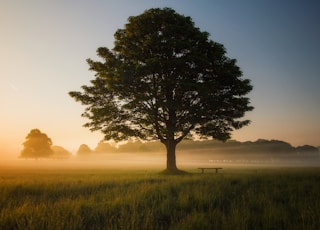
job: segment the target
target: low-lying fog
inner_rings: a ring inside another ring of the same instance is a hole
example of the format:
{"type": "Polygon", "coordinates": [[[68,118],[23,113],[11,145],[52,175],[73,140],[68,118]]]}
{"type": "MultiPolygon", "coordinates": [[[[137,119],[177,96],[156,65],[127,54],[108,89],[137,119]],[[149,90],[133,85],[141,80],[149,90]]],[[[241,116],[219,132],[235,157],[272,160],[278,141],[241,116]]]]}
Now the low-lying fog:
{"type": "MultiPolygon", "coordinates": [[[[245,142],[229,141],[225,143],[214,141],[184,141],[179,144],[176,151],[177,166],[182,169],[204,167],[239,166],[320,166],[320,153],[317,147],[307,145],[303,146],[294,147],[283,141],[260,139],[254,142],[245,142]]],[[[100,142],[93,151],[85,144],[80,145],[78,151],[72,154],[60,146],[52,146],[54,154],[49,159],[25,159],[19,158],[19,154],[11,154],[4,151],[0,151],[0,169],[11,168],[50,169],[57,168],[74,169],[78,168],[107,169],[116,169],[120,170],[135,169],[164,169],[166,166],[166,151],[163,144],[156,142],[150,142],[146,143],[138,142],[129,142],[117,148],[105,142],[100,142]]]]}
{"type": "MultiPolygon", "coordinates": [[[[136,169],[143,170],[156,169],[163,170],[166,166],[166,152],[144,152],[142,153],[99,153],[91,154],[88,156],[71,156],[67,159],[29,159],[13,158],[1,159],[0,166],[0,170],[9,169],[28,169],[32,170],[69,169],[98,169],[123,170],[136,169]]],[[[259,157],[253,157],[252,154],[244,155],[246,154],[224,154],[203,152],[194,150],[192,151],[183,151],[176,154],[178,168],[183,169],[196,169],[199,167],[243,166],[241,167],[250,166],[260,167],[273,166],[277,167],[288,166],[309,166],[316,167],[320,166],[320,160],[319,156],[306,157],[302,158],[301,156],[288,156],[275,157],[268,154],[259,155],[259,157]]]]}

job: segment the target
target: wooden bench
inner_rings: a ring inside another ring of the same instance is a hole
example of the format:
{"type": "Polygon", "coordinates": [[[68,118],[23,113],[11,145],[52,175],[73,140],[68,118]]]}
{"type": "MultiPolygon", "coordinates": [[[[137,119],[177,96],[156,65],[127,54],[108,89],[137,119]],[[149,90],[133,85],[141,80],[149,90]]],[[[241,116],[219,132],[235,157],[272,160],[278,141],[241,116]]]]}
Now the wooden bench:
{"type": "Polygon", "coordinates": [[[197,169],[200,169],[202,174],[203,174],[205,169],[215,169],[215,172],[218,173],[218,169],[219,170],[223,168],[215,167],[202,167],[197,169]]]}

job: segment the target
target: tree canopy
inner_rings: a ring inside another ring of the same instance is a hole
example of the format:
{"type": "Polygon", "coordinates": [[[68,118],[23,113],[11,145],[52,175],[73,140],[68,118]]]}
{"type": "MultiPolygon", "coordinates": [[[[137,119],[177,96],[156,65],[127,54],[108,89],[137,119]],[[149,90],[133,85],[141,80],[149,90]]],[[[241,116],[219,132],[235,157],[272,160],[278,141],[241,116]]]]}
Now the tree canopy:
{"type": "Polygon", "coordinates": [[[230,138],[232,131],[249,124],[249,120],[239,120],[244,116],[245,112],[253,109],[247,96],[252,89],[250,81],[242,78],[242,73],[235,60],[226,57],[226,50],[222,44],[210,40],[208,32],[202,32],[194,24],[191,18],[178,14],[172,8],[156,9],[147,10],[140,15],[129,17],[128,22],[123,29],[118,29],[115,34],[115,41],[113,50],[103,47],[97,48],[97,54],[101,61],[87,60],[91,71],[95,71],[95,77],[88,86],[82,86],[82,91],[73,91],[69,93],[71,97],[85,105],[86,109],[82,115],[91,121],[83,125],[93,131],[99,130],[104,134],[105,140],[127,140],[131,139],[152,140],[158,139],[167,147],[167,170],[172,171],[177,171],[175,153],[176,145],[187,136],[191,138],[213,138],[219,140],[226,140],[230,138]]]}
{"type": "Polygon", "coordinates": [[[43,133],[38,129],[32,129],[26,137],[26,141],[23,144],[24,148],[21,152],[21,157],[24,158],[37,158],[35,159],[41,158],[45,158],[49,157],[53,154],[53,150],[51,149],[52,143],[51,139],[46,135],[48,134],[43,133]]]}
{"type": "Polygon", "coordinates": [[[52,146],[51,148],[53,152],[53,153],[52,157],[56,159],[66,159],[71,157],[73,155],[70,152],[61,146],[52,146]]]}
{"type": "Polygon", "coordinates": [[[81,144],[78,149],[77,151],[77,155],[79,156],[84,155],[88,155],[92,153],[92,151],[89,146],[85,144],[81,144]]]}

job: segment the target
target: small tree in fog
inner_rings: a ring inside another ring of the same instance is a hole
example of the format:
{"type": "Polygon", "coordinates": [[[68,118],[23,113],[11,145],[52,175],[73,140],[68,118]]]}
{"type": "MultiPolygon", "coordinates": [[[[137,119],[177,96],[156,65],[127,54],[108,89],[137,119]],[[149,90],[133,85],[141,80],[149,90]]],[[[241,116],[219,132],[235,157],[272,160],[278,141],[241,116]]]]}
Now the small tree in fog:
{"type": "Polygon", "coordinates": [[[41,158],[47,158],[49,157],[53,154],[53,150],[51,149],[52,143],[51,139],[46,135],[48,134],[43,133],[38,129],[32,129],[26,137],[26,141],[23,144],[24,147],[21,153],[20,157],[25,158],[36,158],[34,159],[41,158]]]}
{"type": "Polygon", "coordinates": [[[52,157],[58,159],[65,159],[71,157],[72,154],[67,150],[64,148],[60,146],[52,146],[53,153],[52,157]]]}
{"type": "Polygon", "coordinates": [[[86,144],[81,144],[79,147],[78,152],[77,150],[77,155],[79,156],[88,155],[93,152],[92,151],[86,144]]]}
{"type": "Polygon", "coordinates": [[[130,17],[124,29],[119,29],[115,34],[115,45],[112,50],[102,47],[97,49],[97,54],[103,61],[87,60],[91,70],[95,72],[95,77],[90,86],[82,86],[82,92],[69,92],[70,96],[88,107],[82,115],[92,121],[84,125],[93,131],[100,130],[105,136],[105,140],[128,140],[132,139],[145,140],[159,140],[165,145],[167,152],[167,170],[171,172],[177,172],[175,151],[177,144],[189,135],[198,138],[212,138],[220,140],[229,140],[232,131],[249,124],[249,120],[239,120],[248,111],[252,110],[249,100],[245,95],[251,91],[252,87],[248,79],[243,79],[241,70],[236,64],[236,60],[228,58],[223,45],[210,40],[208,32],[201,32],[194,24],[190,17],[186,17],[169,8],[162,9],[151,9],[138,16],[130,17]]]}

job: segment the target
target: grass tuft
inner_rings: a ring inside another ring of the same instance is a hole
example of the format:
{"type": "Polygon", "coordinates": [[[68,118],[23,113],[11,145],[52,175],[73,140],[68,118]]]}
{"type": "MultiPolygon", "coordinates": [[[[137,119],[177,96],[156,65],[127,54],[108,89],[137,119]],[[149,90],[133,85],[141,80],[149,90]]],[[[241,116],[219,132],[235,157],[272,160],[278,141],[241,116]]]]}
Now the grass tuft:
{"type": "Polygon", "coordinates": [[[177,169],[172,170],[166,169],[162,171],[161,170],[160,175],[190,175],[190,173],[186,171],[177,169]]]}

